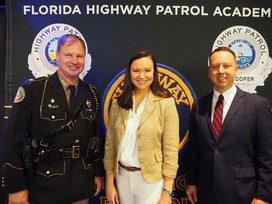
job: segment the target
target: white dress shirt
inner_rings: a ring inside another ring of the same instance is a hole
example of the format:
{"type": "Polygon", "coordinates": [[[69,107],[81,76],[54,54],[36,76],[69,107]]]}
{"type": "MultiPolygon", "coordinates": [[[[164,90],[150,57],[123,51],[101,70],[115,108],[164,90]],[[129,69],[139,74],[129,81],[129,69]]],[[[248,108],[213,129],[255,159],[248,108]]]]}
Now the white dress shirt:
{"type": "MultiPolygon", "coordinates": [[[[144,109],[147,97],[147,95],[140,104],[135,114],[135,108],[133,104],[133,106],[133,110],[129,109],[129,116],[124,136],[120,145],[120,162],[125,165],[127,166],[140,167],[140,164],[138,154],[137,136],[136,133],[137,129],[140,119],[142,113],[144,109]]],[[[135,97],[133,94],[133,103],[134,105],[135,103],[135,97]]]]}

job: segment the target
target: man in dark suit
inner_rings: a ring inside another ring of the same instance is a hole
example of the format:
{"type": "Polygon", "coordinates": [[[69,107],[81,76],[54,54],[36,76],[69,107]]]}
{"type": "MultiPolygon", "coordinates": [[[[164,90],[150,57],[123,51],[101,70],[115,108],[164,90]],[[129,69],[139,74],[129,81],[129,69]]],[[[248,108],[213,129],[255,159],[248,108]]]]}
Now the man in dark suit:
{"type": "Polygon", "coordinates": [[[272,121],[271,106],[268,100],[259,96],[245,92],[234,85],[234,78],[238,70],[235,53],[230,49],[226,47],[219,47],[210,54],[209,59],[209,76],[214,86],[213,92],[201,98],[194,103],[192,111],[190,126],[187,174],[188,185],[186,193],[190,202],[200,204],[266,204],[272,201],[272,121]],[[219,95],[222,95],[223,102],[222,105],[216,105],[219,95]],[[221,107],[221,111],[217,111],[217,107],[221,107]]]}
{"type": "Polygon", "coordinates": [[[25,204],[29,202],[37,204],[69,204],[74,203],[79,204],[87,204],[90,197],[98,194],[102,187],[104,170],[102,160],[103,146],[101,134],[99,111],[99,103],[97,89],[78,78],[83,69],[85,62],[85,42],[75,35],[67,34],[59,38],[56,58],[58,62],[59,68],[53,75],[28,81],[19,88],[7,123],[4,132],[1,143],[3,158],[3,165],[1,169],[2,177],[2,186],[8,195],[8,204],[14,204],[18,203],[25,204]],[[69,87],[73,85],[73,89],[69,87]],[[102,152],[100,156],[98,152],[102,152]]]}

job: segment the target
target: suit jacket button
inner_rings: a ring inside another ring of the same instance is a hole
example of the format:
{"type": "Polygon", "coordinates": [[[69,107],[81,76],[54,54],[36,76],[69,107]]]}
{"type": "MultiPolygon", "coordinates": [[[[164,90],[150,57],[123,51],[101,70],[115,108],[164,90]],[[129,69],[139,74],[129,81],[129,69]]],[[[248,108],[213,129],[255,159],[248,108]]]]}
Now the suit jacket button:
{"type": "Polygon", "coordinates": [[[219,152],[218,149],[215,149],[214,153],[217,154],[219,152]]]}

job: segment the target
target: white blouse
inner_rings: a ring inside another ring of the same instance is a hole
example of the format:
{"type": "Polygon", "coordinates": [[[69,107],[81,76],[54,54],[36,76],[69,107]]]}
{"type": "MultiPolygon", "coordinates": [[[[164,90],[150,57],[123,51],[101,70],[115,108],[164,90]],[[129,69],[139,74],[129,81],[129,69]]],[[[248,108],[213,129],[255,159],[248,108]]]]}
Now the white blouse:
{"type": "MultiPolygon", "coordinates": [[[[147,97],[146,95],[145,97],[141,103],[140,103],[136,114],[135,111],[135,106],[133,105],[133,112],[130,108],[129,113],[128,120],[126,128],[123,139],[122,140],[120,146],[120,162],[125,165],[128,166],[136,167],[140,167],[140,164],[138,154],[137,136],[136,133],[137,129],[140,119],[142,113],[144,109],[147,97]]],[[[135,103],[135,97],[133,94],[133,104],[136,104],[135,103]]]]}

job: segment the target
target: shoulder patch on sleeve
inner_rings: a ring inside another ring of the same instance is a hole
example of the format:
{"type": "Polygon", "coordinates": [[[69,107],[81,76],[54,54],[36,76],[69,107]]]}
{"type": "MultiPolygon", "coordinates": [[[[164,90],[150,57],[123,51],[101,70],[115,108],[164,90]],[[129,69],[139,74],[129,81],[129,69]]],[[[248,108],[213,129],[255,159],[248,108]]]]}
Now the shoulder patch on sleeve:
{"type": "Polygon", "coordinates": [[[18,89],[15,97],[13,102],[16,103],[18,103],[22,101],[25,97],[25,91],[24,87],[29,84],[33,82],[35,80],[31,79],[28,79],[26,80],[22,83],[18,89]]]}
{"type": "Polygon", "coordinates": [[[25,97],[25,91],[23,87],[19,87],[16,94],[14,101],[14,103],[18,103],[22,101],[25,97]]]}

